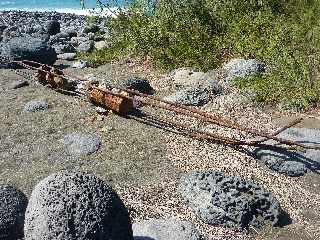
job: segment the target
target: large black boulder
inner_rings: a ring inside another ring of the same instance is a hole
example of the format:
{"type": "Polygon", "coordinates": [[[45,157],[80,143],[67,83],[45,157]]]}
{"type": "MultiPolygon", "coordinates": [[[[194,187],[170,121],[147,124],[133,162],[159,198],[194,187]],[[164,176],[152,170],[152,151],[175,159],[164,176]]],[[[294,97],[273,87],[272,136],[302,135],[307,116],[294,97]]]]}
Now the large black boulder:
{"type": "Polygon", "coordinates": [[[4,184],[0,184],[0,240],[11,240],[20,239],[23,235],[23,228],[25,213],[27,206],[28,201],[26,196],[19,190],[9,185],[4,184]]]}
{"type": "Polygon", "coordinates": [[[57,55],[54,49],[50,46],[44,41],[40,39],[31,37],[17,37],[12,39],[2,46],[1,55],[12,60],[30,60],[52,65],[57,59],[57,55]]]}
{"type": "Polygon", "coordinates": [[[132,225],[126,208],[114,190],[101,180],[93,175],[75,171],[61,171],[47,177],[37,184],[31,195],[27,209],[24,229],[25,233],[25,240],[59,239],[68,240],[80,239],[85,240],[133,240],[132,225]]]}

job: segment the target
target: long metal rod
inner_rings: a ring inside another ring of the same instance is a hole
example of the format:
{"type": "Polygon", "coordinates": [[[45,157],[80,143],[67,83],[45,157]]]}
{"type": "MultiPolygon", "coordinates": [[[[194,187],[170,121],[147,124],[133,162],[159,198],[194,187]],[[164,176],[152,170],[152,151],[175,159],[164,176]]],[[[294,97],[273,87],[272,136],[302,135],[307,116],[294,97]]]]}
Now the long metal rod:
{"type": "MultiPolygon", "coordinates": [[[[194,128],[189,125],[187,126],[178,122],[163,118],[159,117],[160,116],[155,117],[155,116],[145,111],[142,113],[146,114],[146,115],[149,119],[154,120],[155,123],[159,122],[167,125],[171,125],[173,127],[187,132],[188,135],[199,140],[213,141],[222,143],[226,145],[241,146],[251,146],[263,148],[269,148],[273,146],[271,146],[267,144],[252,142],[248,142],[240,140],[233,138],[226,137],[219,135],[207,132],[200,130],[194,128]]],[[[286,150],[297,150],[297,148],[289,147],[287,147],[286,150]]],[[[139,119],[135,117],[131,117],[138,121],[139,119]]],[[[130,117],[132,116],[131,114],[130,117]]]]}
{"type": "MultiPolygon", "coordinates": [[[[320,147],[314,146],[309,146],[298,143],[288,140],[276,137],[283,130],[281,129],[272,134],[265,133],[249,128],[241,126],[233,121],[204,112],[200,110],[179,104],[163,100],[159,98],[147,95],[134,90],[119,87],[110,85],[105,85],[109,88],[113,88],[138,96],[143,97],[138,100],[146,105],[150,105],[150,106],[164,109],[197,119],[202,121],[207,122],[221,126],[242,131],[258,136],[263,137],[264,139],[255,141],[247,142],[240,140],[236,141],[241,141],[247,143],[244,145],[255,145],[258,143],[262,143],[268,139],[272,139],[282,144],[289,145],[294,145],[303,148],[320,149],[320,147]]],[[[65,75],[57,74],[53,72],[49,72],[39,67],[46,67],[52,70],[52,67],[50,66],[32,61],[24,61],[13,61],[13,62],[26,68],[40,71],[60,77],[74,80],[74,78],[81,81],[87,81],[78,77],[68,77],[65,75]]],[[[95,88],[101,91],[107,92],[109,94],[117,95],[123,98],[127,98],[129,97],[122,94],[117,94],[111,91],[105,90],[107,89],[95,88]]],[[[284,129],[288,128],[286,125],[284,129]]],[[[222,136],[217,136],[220,138],[222,136]]]]}
{"type": "MultiPolygon", "coordinates": [[[[309,146],[298,143],[293,141],[275,137],[276,136],[270,136],[266,134],[264,134],[263,137],[267,138],[272,139],[282,144],[289,145],[293,145],[301,148],[312,149],[320,149],[319,147],[315,146],[309,146]]],[[[174,107],[165,105],[158,105],[154,103],[152,103],[143,99],[139,99],[141,102],[147,105],[149,105],[153,107],[165,109],[167,110],[176,112],[181,113],[187,116],[193,117],[195,116],[191,113],[186,112],[179,109],[175,109],[174,107]]],[[[95,87],[93,88],[99,90],[108,94],[112,94],[112,95],[124,98],[128,98],[129,97],[122,94],[112,93],[114,92],[105,89],[97,88],[99,87],[95,87]]],[[[252,142],[247,142],[244,144],[242,145],[249,145],[253,146],[256,145],[254,141],[252,142]]],[[[198,118],[200,120],[206,121],[208,119],[199,115],[198,118]]]]}
{"type": "MultiPolygon", "coordinates": [[[[288,124],[274,132],[275,133],[270,134],[273,136],[276,136],[280,134],[282,132],[289,128],[294,126],[301,122],[304,119],[302,118],[298,118],[294,120],[288,123],[288,124]]],[[[261,143],[266,141],[270,139],[267,138],[265,138],[258,140],[252,142],[258,143],[261,143]]]]}

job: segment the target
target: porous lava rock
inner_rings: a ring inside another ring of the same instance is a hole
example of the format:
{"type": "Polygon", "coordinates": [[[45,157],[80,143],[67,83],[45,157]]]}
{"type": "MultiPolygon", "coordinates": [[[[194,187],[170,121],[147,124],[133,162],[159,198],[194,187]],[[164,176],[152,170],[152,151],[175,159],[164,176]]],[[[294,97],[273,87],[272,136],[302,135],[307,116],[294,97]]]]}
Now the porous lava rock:
{"type": "MultiPolygon", "coordinates": [[[[309,171],[319,172],[320,168],[320,150],[312,149],[306,149],[302,151],[289,151],[286,149],[282,148],[273,140],[269,140],[264,143],[271,145],[275,148],[266,149],[258,148],[254,150],[255,156],[259,159],[268,167],[272,170],[292,177],[302,176],[309,171]]],[[[296,128],[288,128],[284,132],[280,133],[278,137],[289,140],[301,143],[307,145],[307,146],[318,145],[320,144],[320,129],[296,128]]]]}
{"type": "Polygon", "coordinates": [[[26,213],[24,229],[25,235],[25,240],[61,239],[66,240],[73,240],[77,239],[88,240],[133,240],[132,227],[128,212],[120,198],[112,188],[94,175],[75,171],[67,171],[65,170],[51,175],[41,181],[37,184],[32,192],[27,209],[26,213]]]}
{"type": "Polygon", "coordinates": [[[24,110],[22,111],[27,112],[34,112],[47,110],[49,107],[49,105],[47,101],[43,100],[31,100],[33,101],[29,101],[24,107],[24,110]]]}
{"type": "Polygon", "coordinates": [[[55,35],[59,33],[60,33],[60,25],[59,21],[55,20],[51,20],[47,22],[46,25],[46,32],[50,35],[55,35]]]}
{"type": "Polygon", "coordinates": [[[101,144],[101,139],[97,136],[89,134],[76,133],[72,133],[64,136],[64,138],[60,140],[62,141],[65,146],[68,153],[75,156],[86,156],[95,153],[100,148],[101,144]]]}
{"type": "Polygon", "coordinates": [[[25,214],[28,202],[27,198],[24,193],[12,186],[5,184],[0,184],[0,240],[14,240],[19,239],[23,237],[23,229],[25,214]]]}
{"type": "Polygon", "coordinates": [[[179,219],[170,218],[172,219],[152,219],[137,223],[134,223],[132,227],[133,229],[134,240],[202,240],[203,238],[191,222],[178,220],[179,219]]]}
{"type": "Polygon", "coordinates": [[[177,91],[171,95],[164,97],[164,100],[185,105],[197,106],[201,106],[209,102],[210,100],[210,95],[211,97],[209,90],[206,88],[200,88],[202,87],[196,88],[192,87],[188,87],[188,88],[177,91]]]}
{"type": "Polygon", "coordinates": [[[266,67],[265,64],[255,59],[251,59],[235,58],[236,59],[232,59],[222,67],[226,74],[226,78],[224,79],[228,82],[231,81],[236,78],[243,78],[247,77],[251,75],[262,73],[264,72],[266,67]]]}
{"type": "Polygon", "coordinates": [[[1,55],[12,60],[29,60],[38,62],[51,65],[57,60],[57,55],[54,49],[50,46],[44,41],[38,38],[28,37],[17,37],[10,39],[7,43],[2,46],[1,55]]]}
{"type": "Polygon", "coordinates": [[[120,84],[122,87],[138,91],[145,94],[150,94],[154,93],[154,91],[149,82],[147,79],[136,77],[129,77],[121,82],[120,84]]]}
{"type": "Polygon", "coordinates": [[[280,218],[284,215],[279,203],[271,194],[255,183],[251,181],[244,180],[238,177],[228,176],[221,172],[215,171],[193,171],[182,176],[180,186],[180,192],[188,205],[203,222],[212,225],[217,225],[241,229],[247,229],[249,225],[257,227],[262,226],[265,222],[269,222],[275,227],[285,220],[280,218]]]}

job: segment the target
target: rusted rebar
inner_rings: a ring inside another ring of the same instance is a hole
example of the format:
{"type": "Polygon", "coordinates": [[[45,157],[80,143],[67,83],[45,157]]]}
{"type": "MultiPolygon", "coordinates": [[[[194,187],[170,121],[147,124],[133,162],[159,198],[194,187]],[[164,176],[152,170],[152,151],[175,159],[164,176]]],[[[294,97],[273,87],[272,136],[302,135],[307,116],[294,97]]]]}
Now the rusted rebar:
{"type": "MultiPolygon", "coordinates": [[[[179,129],[188,130],[195,133],[198,137],[201,136],[212,140],[216,140],[236,145],[261,146],[264,141],[271,139],[285,145],[294,146],[301,148],[312,149],[320,149],[320,147],[304,145],[293,141],[277,137],[278,134],[301,121],[301,119],[298,119],[273,133],[269,134],[246,127],[240,125],[232,120],[218,116],[213,115],[195,108],[163,100],[159,98],[138,92],[134,90],[106,84],[106,88],[104,89],[92,85],[87,87],[90,99],[97,104],[121,114],[127,114],[132,110],[134,101],[136,101],[136,97],[139,97],[139,101],[146,105],[157,108],[163,109],[190,117],[212,124],[241,131],[261,137],[263,139],[252,141],[247,141],[238,139],[234,139],[194,129],[187,127],[183,124],[166,119],[158,119],[161,121],[165,121],[179,129]]],[[[11,62],[29,69],[36,70],[38,73],[37,77],[39,81],[43,81],[49,84],[54,88],[61,89],[67,88],[65,85],[68,80],[74,81],[75,79],[79,81],[88,81],[77,77],[69,76],[65,75],[62,71],[50,66],[32,61],[22,60],[24,61],[15,61],[11,62]]]]}
{"type": "MultiPolygon", "coordinates": [[[[261,136],[268,139],[272,139],[282,144],[288,145],[291,146],[296,146],[301,148],[312,149],[320,149],[319,147],[313,146],[304,145],[290,140],[279,138],[278,137],[266,134],[262,134],[259,136],[261,136]]],[[[141,102],[145,104],[150,106],[164,109],[175,112],[184,114],[185,115],[190,117],[194,117],[194,115],[193,114],[188,112],[182,111],[178,108],[175,108],[169,105],[160,105],[153,103],[150,102],[143,99],[139,99],[141,102]]],[[[112,95],[125,98],[129,97],[117,93],[113,93],[112,91],[106,89],[102,89],[97,87],[93,87],[96,89],[105,92],[109,94],[114,94],[112,95]]],[[[237,140],[237,141],[242,143],[238,145],[244,145],[255,146],[258,144],[254,141],[245,141],[237,140]]],[[[204,121],[208,121],[208,119],[204,117],[198,115],[197,119],[204,121]]]]}

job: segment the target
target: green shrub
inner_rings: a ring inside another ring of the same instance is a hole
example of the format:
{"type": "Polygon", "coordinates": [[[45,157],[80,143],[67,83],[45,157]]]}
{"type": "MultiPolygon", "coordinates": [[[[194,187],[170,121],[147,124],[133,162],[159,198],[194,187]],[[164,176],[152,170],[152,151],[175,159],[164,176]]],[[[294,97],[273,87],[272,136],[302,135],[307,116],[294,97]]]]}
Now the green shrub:
{"type": "Polygon", "coordinates": [[[255,91],[255,101],[273,103],[286,102],[290,105],[298,105],[303,108],[319,100],[319,69],[320,7],[319,0],[182,0],[178,1],[168,0],[158,0],[155,11],[149,11],[146,15],[145,0],[135,1],[128,10],[120,13],[117,18],[110,18],[107,25],[111,31],[112,48],[94,53],[89,57],[98,63],[126,56],[150,56],[156,66],[167,69],[171,69],[183,66],[190,66],[204,71],[218,67],[225,61],[233,57],[239,56],[259,59],[272,68],[272,72],[261,76],[254,76],[244,80],[235,81],[237,86],[241,89],[255,91]]]}

